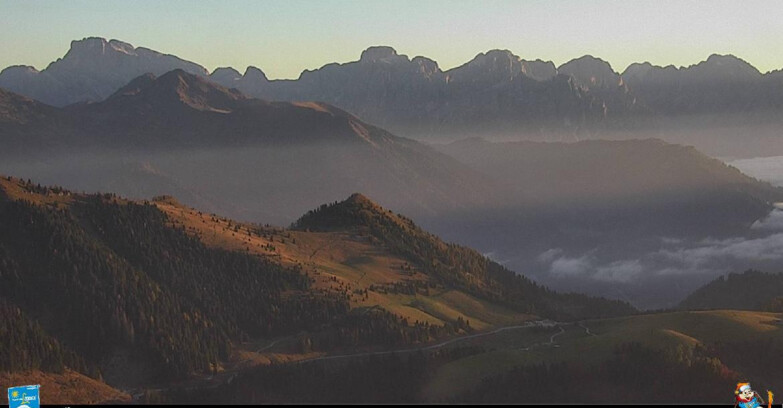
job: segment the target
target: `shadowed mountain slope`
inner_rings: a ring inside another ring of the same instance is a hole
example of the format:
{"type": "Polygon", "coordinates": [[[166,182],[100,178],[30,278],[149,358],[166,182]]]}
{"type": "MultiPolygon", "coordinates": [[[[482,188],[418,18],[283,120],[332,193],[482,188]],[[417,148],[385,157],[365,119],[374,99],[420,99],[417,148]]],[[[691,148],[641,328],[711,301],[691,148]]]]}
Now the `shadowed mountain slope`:
{"type": "Polygon", "coordinates": [[[679,308],[690,310],[717,309],[762,310],[778,312],[783,311],[783,274],[777,273],[766,273],[753,270],[749,270],[742,273],[731,273],[726,276],[721,276],[709,283],[696,290],[679,304],[679,308]]]}
{"type": "Polygon", "coordinates": [[[466,317],[481,329],[530,319],[535,316],[566,319],[626,315],[635,310],[627,304],[579,295],[553,293],[465,248],[447,244],[360,195],[303,216],[297,227],[329,225],[330,232],[286,230],[238,222],[186,208],[170,197],[160,197],[152,202],[133,202],[110,194],[84,195],[3,176],[0,185],[0,313],[11,317],[4,320],[12,355],[0,354],[0,368],[14,372],[32,368],[54,373],[68,368],[102,379],[112,386],[131,387],[198,377],[200,373],[237,370],[249,364],[268,364],[272,357],[253,345],[270,338],[308,339],[308,352],[296,352],[289,341],[276,351],[292,358],[307,358],[310,350],[325,354],[342,348],[385,347],[421,342],[475,330],[466,317]],[[404,308],[388,302],[403,295],[417,301],[404,308]],[[327,216],[335,211],[342,215],[336,225],[327,216]],[[366,262],[375,266],[356,276],[366,262]],[[14,359],[13,355],[27,356],[25,360],[14,359]]]}
{"type": "Polygon", "coordinates": [[[413,140],[397,137],[331,105],[315,102],[289,103],[257,100],[181,70],[173,70],[160,77],[148,74],[138,77],[102,102],[70,106],[63,110],[35,104],[36,113],[23,123],[12,116],[28,110],[29,100],[6,92],[8,125],[0,140],[7,149],[0,155],[8,158],[2,171],[31,176],[83,190],[105,190],[120,186],[119,192],[139,198],[166,193],[155,186],[174,185],[185,192],[182,196],[192,205],[210,203],[238,218],[289,222],[311,207],[357,190],[366,191],[396,209],[406,210],[414,215],[456,209],[490,202],[497,193],[487,178],[449,157],[413,140]],[[156,177],[159,181],[142,185],[134,181],[137,169],[145,169],[145,178],[156,177]],[[14,158],[22,156],[29,158],[15,165],[14,158]],[[266,175],[248,181],[247,174],[266,175]],[[219,197],[233,197],[231,204],[219,197]]]}

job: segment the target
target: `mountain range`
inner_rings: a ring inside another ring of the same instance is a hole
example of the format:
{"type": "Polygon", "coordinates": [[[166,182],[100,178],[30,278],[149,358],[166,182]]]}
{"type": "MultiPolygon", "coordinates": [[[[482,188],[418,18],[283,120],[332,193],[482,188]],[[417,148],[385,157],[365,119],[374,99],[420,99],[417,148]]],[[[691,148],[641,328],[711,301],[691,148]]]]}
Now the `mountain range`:
{"type": "MultiPolygon", "coordinates": [[[[93,37],[73,42],[67,54],[40,72],[29,66],[11,66],[0,72],[0,87],[57,106],[105,99],[131,80],[147,72],[157,76],[173,69],[181,69],[258,98],[283,101],[323,101],[350,112],[365,121],[399,134],[419,139],[455,139],[470,136],[517,138],[540,140],[572,140],[576,138],[615,135],[632,131],[663,132],[662,137],[683,138],[725,154],[714,143],[721,135],[687,138],[687,131],[694,120],[700,125],[718,129],[737,122],[762,127],[757,137],[780,148],[768,138],[770,123],[777,123],[777,113],[783,106],[783,76],[777,71],[763,74],[746,62],[732,55],[712,55],[703,62],[687,67],[660,67],[645,63],[633,63],[622,73],[616,72],[609,63],[589,55],[574,59],[557,67],[552,62],[525,60],[507,50],[494,50],[482,53],[463,65],[444,71],[433,60],[419,56],[411,59],[387,46],[370,47],[354,62],[328,64],[316,70],[306,70],[295,80],[269,80],[261,69],[249,66],[243,75],[231,67],[219,68],[209,74],[203,66],[141,47],[136,48],[124,42],[93,37]]],[[[739,144],[731,145],[744,155],[739,144]]]]}

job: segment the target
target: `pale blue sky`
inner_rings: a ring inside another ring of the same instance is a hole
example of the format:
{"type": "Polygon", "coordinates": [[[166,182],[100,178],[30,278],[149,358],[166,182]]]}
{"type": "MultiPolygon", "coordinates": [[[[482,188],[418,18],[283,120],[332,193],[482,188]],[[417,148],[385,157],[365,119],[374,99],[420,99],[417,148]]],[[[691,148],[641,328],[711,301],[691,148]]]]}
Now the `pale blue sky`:
{"type": "Polygon", "coordinates": [[[89,0],[0,0],[0,68],[16,64],[32,65],[39,69],[65,54],[71,40],[92,36],[112,38],[179,56],[206,66],[210,71],[219,66],[232,66],[243,72],[247,65],[259,66],[270,78],[296,78],[303,69],[316,69],[329,62],[353,62],[370,45],[388,45],[409,56],[424,55],[437,61],[443,70],[457,66],[490,49],[508,49],[523,58],[551,60],[558,64],[589,53],[609,61],[618,72],[633,62],[649,61],[655,64],[685,66],[699,62],[713,53],[732,53],[750,62],[763,72],[783,68],[783,0],[704,0],[700,1],[672,0],[508,0],[284,0],[175,0],[89,0]]]}

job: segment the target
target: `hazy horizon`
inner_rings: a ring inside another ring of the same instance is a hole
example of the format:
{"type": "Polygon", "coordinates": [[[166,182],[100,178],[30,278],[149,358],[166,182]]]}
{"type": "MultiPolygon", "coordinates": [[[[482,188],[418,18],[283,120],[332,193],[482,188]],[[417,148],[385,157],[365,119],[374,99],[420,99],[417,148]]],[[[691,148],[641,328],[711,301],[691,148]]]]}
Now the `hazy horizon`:
{"type": "Polygon", "coordinates": [[[361,9],[348,1],[313,2],[303,1],[234,1],[227,4],[210,1],[192,2],[175,1],[162,3],[145,1],[129,3],[87,0],[67,2],[9,0],[0,4],[0,33],[9,44],[0,56],[0,66],[29,65],[41,70],[61,56],[71,41],[94,36],[115,39],[178,56],[204,65],[210,72],[219,67],[230,66],[242,71],[248,66],[257,66],[271,79],[295,79],[302,71],[320,68],[327,63],[356,61],[362,50],[375,45],[387,45],[412,58],[421,55],[437,61],[443,70],[454,68],[491,49],[507,49],[525,59],[551,60],[558,65],[587,54],[607,60],[620,73],[631,63],[647,61],[655,65],[689,66],[704,60],[711,54],[732,54],[745,60],[764,72],[783,69],[783,43],[775,39],[783,36],[783,10],[776,1],[754,1],[752,6],[734,1],[662,2],[641,1],[627,2],[522,1],[462,2],[436,0],[423,3],[407,1],[384,2],[374,1],[363,2],[361,9]]]}

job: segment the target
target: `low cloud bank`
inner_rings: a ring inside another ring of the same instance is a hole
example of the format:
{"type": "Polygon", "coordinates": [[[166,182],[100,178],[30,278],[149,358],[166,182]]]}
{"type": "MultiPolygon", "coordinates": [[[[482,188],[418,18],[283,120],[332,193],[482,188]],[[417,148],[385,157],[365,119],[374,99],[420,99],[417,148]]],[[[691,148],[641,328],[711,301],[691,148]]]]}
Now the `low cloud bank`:
{"type": "Polygon", "coordinates": [[[764,219],[758,221],[751,226],[752,237],[736,237],[725,239],[708,239],[692,242],[669,238],[660,238],[660,249],[648,253],[637,259],[603,259],[593,250],[579,254],[566,254],[563,249],[553,248],[543,252],[537,258],[537,263],[545,268],[549,277],[555,279],[585,279],[596,282],[630,283],[646,281],[657,278],[671,278],[684,275],[691,277],[698,275],[709,277],[750,268],[770,269],[783,265],[783,210],[775,209],[764,219]]]}

